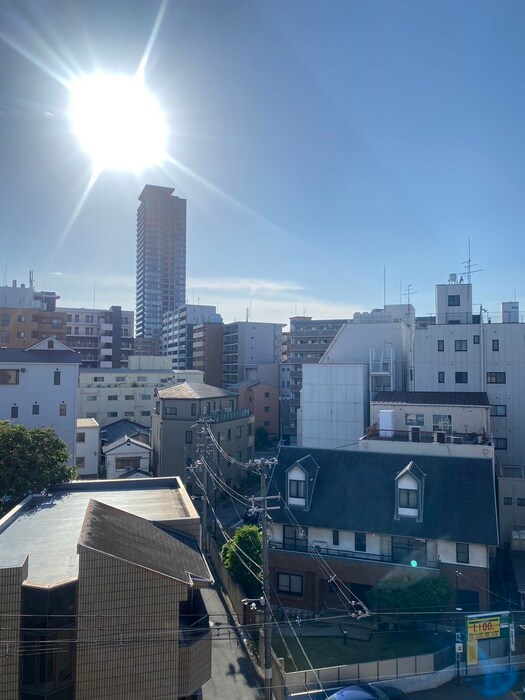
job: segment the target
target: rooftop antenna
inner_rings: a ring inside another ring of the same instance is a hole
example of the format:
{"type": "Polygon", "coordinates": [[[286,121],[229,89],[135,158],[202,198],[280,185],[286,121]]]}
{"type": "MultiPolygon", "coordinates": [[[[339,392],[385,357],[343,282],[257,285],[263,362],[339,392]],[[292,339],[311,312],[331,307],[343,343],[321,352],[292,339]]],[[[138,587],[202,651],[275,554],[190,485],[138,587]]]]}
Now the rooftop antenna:
{"type": "Polygon", "coordinates": [[[96,302],[95,304],[96,298],[96,283],[94,280],[93,287],[93,309],[97,308],[96,307],[96,302]]]}
{"type": "Polygon", "coordinates": [[[249,322],[249,308],[246,308],[246,322],[249,322]]]}
{"type": "Polygon", "coordinates": [[[29,270],[29,286],[31,290],[34,290],[34,275],[33,270],[29,270]]]}
{"type": "Polygon", "coordinates": [[[383,274],[383,306],[385,309],[386,303],[386,265],[384,265],[383,274]]]}
{"type": "Polygon", "coordinates": [[[412,290],[413,286],[412,284],[408,284],[405,289],[404,296],[406,296],[407,300],[407,304],[410,305],[411,301],[411,297],[412,295],[418,293],[412,290]]]}
{"type": "MultiPolygon", "coordinates": [[[[468,239],[468,260],[463,262],[464,268],[464,273],[466,277],[468,284],[471,284],[471,276],[476,273],[482,271],[482,269],[472,269],[476,266],[472,262],[471,257],[470,236],[468,239]]],[[[462,281],[463,276],[461,276],[459,281],[462,281]]]]}

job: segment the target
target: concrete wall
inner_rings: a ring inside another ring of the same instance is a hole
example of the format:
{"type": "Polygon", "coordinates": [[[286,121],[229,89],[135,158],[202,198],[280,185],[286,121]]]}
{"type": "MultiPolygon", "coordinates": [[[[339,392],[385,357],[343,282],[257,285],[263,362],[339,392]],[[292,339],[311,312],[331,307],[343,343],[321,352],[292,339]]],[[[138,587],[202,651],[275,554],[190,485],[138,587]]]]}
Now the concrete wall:
{"type": "Polygon", "coordinates": [[[22,623],[21,612],[22,582],[27,578],[28,564],[27,557],[24,562],[18,565],[0,567],[0,613],[2,621],[0,625],[0,646],[2,650],[0,657],[0,697],[4,700],[19,700],[19,665],[20,645],[18,641],[20,636],[20,627],[22,623]]]}
{"type": "Polygon", "coordinates": [[[88,427],[82,427],[77,425],[76,450],[76,461],[79,478],[91,477],[98,478],[98,471],[100,455],[100,430],[98,425],[95,421],[95,425],[88,427]],[[83,458],[84,462],[83,467],[78,461],[83,458]],[[80,437],[83,433],[84,441],[80,437]]]}

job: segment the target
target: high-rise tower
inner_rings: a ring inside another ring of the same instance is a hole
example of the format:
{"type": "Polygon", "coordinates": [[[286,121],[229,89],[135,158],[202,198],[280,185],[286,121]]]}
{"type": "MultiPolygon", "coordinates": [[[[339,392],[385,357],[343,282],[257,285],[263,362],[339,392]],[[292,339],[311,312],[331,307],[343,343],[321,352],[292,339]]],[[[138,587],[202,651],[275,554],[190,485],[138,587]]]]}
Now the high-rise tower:
{"type": "Polygon", "coordinates": [[[164,313],[185,303],[186,270],[186,200],[173,195],[174,188],[146,185],[139,196],[140,203],[137,213],[136,308],[136,337],[144,339],[159,339],[159,348],[164,313]]]}

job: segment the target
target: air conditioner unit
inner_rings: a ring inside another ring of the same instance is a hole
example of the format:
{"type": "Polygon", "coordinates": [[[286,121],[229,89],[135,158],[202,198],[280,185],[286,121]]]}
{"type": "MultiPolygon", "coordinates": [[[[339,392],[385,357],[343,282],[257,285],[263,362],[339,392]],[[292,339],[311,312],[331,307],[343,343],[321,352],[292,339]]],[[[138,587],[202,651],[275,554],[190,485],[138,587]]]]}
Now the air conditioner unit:
{"type": "Polygon", "coordinates": [[[435,431],[434,434],[434,442],[437,443],[445,444],[446,442],[446,433],[443,431],[435,431]]]}

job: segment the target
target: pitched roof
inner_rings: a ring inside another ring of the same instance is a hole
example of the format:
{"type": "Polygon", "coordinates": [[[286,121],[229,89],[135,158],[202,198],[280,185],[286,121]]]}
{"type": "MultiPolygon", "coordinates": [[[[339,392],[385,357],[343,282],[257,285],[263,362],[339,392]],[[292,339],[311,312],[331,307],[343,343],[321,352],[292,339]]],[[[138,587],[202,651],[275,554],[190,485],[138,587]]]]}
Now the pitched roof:
{"type": "Polygon", "coordinates": [[[0,363],[15,363],[21,365],[31,363],[62,364],[81,364],[81,355],[73,350],[29,349],[26,350],[18,348],[0,348],[0,363]]]}
{"type": "MultiPolygon", "coordinates": [[[[309,510],[292,507],[293,516],[301,525],[364,532],[497,545],[499,541],[492,460],[413,455],[381,454],[356,451],[330,450],[284,447],[279,451],[278,464],[273,473],[269,492],[286,494],[286,470],[300,459],[308,455],[314,458],[319,467],[309,510]],[[395,507],[395,478],[412,460],[425,475],[424,516],[420,523],[414,518],[394,519],[395,507]]],[[[272,512],[272,518],[277,522],[293,522],[286,507],[272,512]]]]}
{"type": "Polygon", "coordinates": [[[89,503],[80,535],[79,545],[101,552],[130,563],[148,569],[191,585],[196,581],[213,582],[213,577],[195,541],[188,537],[161,529],[145,519],[92,499],[89,503]]]}
{"type": "Polygon", "coordinates": [[[142,434],[149,437],[151,433],[151,428],[126,419],[120,419],[101,428],[100,435],[102,441],[110,444],[125,435],[139,439],[138,435],[142,434]]]}
{"type": "Polygon", "coordinates": [[[491,406],[486,392],[434,392],[430,391],[422,392],[388,391],[382,391],[377,393],[371,403],[395,403],[421,405],[455,405],[478,406],[491,406]]]}
{"type": "Polygon", "coordinates": [[[140,440],[135,439],[126,435],[124,435],[113,442],[102,446],[102,451],[104,455],[127,443],[132,444],[139,448],[149,452],[153,449],[147,444],[140,440]]]}
{"type": "Polygon", "coordinates": [[[162,399],[192,399],[223,398],[234,397],[236,394],[227,390],[203,383],[191,382],[182,382],[171,386],[157,390],[157,395],[162,399]]]}

